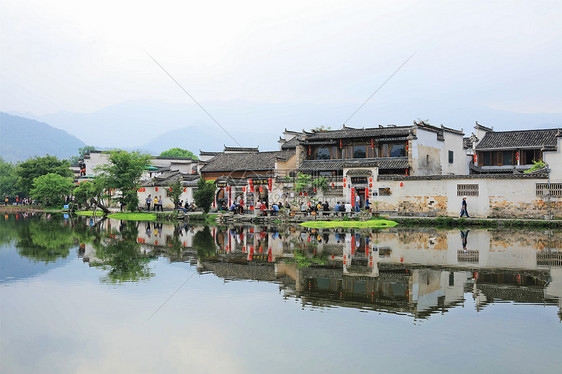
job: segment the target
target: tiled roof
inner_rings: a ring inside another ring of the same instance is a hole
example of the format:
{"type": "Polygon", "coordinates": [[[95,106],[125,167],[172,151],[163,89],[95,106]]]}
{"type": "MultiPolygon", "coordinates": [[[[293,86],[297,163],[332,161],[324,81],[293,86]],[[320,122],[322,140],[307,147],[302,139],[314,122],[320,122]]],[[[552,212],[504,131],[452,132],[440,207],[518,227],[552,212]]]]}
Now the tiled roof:
{"type": "Polygon", "coordinates": [[[515,148],[530,149],[528,148],[556,147],[557,143],[557,135],[560,134],[558,129],[546,129],[542,130],[523,130],[499,132],[487,132],[480,143],[476,146],[476,150],[514,149],[515,148]]]}
{"type": "Polygon", "coordinates": [[[142,184],[144,186],[167,186],[171,183],[177,180],[178,176],[182,178],[182,183],[184,186],[191,185],[195,185],[200,178],[199,174],[190,174],[184,173],[177,171],[169,171],[162,173],[162,175],[155,177],[142,184]]]}
{"type": "Polygon", "coordinates": [[[312,133],[306,133],[306,140],[310,141],[319,140],[324,140],[341,139],[361,137],[385,137],[408,136],[413,128],[413,126],[399,126],[395,127],[388,127],[370,128],[360,129],[345,127],[343,129],[339,130],[320,131],[312,133]]]}
{"type": "Polygon", "coordinates": [[[307,160],[303,161],[298,169],[300,171],[313,171],[336,170],[342,170],[343,168],[358,167],[377,167],[380,169],[404,169],[409,167],[408,160],[406,157],[394,158],[378,158],[355,160],[350,159],[342,160],[307,160]]]}
{"type": "Polygon", "coordinates": [[[443,175],[421,176],[412,176],[390,175],[379,175],[377,180],[400,181],[438,180],[459,179],[457,180],[467,179],[547,179],[548,177],[546,170],[534,173],[521,173],[513,174],[515,173],[493,174],[481,174],[459,175],[443,175]]]}
{"type": "Polygon", "coordinates": [[[224,146],[224,152],[259,152],[259,147],[232,147],[224,146]]]}
{"type": "Polygon", "coordinates": [[[295,154],[295,150],[287,150],[285,151],[257,152],[258,153],[223,153],[218,155],[208,162],[201,170],[203,172],[216,172],[245,171],[251,171],[274,170],[276,160],[278,159],[286,161],[295,154]]]}
{"type": "Polygon", "coordinates": [[[204,151],[200,150],[199,154],[202,156],[215,156],[222,153],[223,152],[218,152],[204,151]]]}
{"type": "Polygon", "coordinates": [[[463,148],[468,149],[468,148],[472,148],[473,141],[472,140],[470,137],[464,137],[463,140],[463,148]]]}
{"type": "Polygon", "coordinates": [[[299,142],[297,137],[295,136],[290,140],[284,143],[281,147],[282,150],[292,149],[296,148],[296,147],[299,142]]]}

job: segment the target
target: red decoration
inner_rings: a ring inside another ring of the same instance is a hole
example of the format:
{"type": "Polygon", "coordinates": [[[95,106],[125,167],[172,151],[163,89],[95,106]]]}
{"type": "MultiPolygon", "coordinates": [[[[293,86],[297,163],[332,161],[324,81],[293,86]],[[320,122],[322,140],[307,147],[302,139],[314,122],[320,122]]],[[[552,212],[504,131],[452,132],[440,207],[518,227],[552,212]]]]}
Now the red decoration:
{"type": "Polygon", "coordinates": [[[172,188],[169,188],[169,192],[172,192],[172,188]]]}
{"type": "Polygon", "coordinates": [[[369,179],[369,182],[372,182],[373,180],[373,179],[371,176],[369,179]]]}
{"type": "Polygon", "coordinates": [[[246,192],[246,187],[243,187],[243,192],[246,192]]]}
{"type": "Polygon", "coordinates": [[[373,186],[372,183],[369,183],[369,187],[373,188],[371,187],[373,186]]]}
{"type": "Polygon", "coordinates": [[[311,146],[309,146],[308,149],[308,154],[311,155],[311,146]]]}
{"type": "Polygon", "coordinates": [[[335,185],[332,181],[331,187],[334,188],[335,186],[335,185]]]}
{"type": "Polygon", "coordinates": [[[314,193],[316,193],[316,188],[313,189],[314,193]]]}
{"type": "Polygon", "coordinates": [[[155,191],[158,191],[158,187],[155,187],[155,191]]]}
{"type": "Polygon", "coordinates": [[[405,174],[407,177],[408,173],[408,169],[405,169],[405,174]]]}
{"type": "Polygon", "coordinates": [[[374,141],[375,140],[371,139],[371,148],[374,148],[374,141]]]}
{"type": "Polygon", "coordinates": [[[259,192],[262,193],[263,193],[263,188],[261,185],[259,188],[259,192]]]}
{"type": "Polygon", "coordinates": [[[269,178],[268,181],[268,187],[271,192],[272,189],[272,178],[269,178]]]}
{"type": "Polygon", "coordinates": [[[186,188],[184,188],[183,191],[186,192],[186,188]]]}
{"type": "Polygon", "coordinates": [[[340,138],[339,144],[340,150],[342,147],[342,141],[340,138]]]}
{"type": "Polygon", "coordinates": [[[401,182],[400,185],[400,187],[403,187],[403,182],[401,182]]]}

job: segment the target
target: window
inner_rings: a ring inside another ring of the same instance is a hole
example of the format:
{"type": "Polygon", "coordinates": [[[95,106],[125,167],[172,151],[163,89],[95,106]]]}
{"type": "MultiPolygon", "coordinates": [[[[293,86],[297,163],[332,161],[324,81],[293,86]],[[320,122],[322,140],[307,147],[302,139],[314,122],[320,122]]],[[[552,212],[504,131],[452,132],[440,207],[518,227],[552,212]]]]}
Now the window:
{"type": "Polygon", "coordinates": [[[542,159],[540,150],[525,150],[527,151],[523,151],[524,158],[522,160],[521,164],[528,165],[532,165],[534,160],[536,162],[542,159]]]}
{"type": "Polygon", "coordinates": [[[490,166],[491,164],[491,157],[490,152],[482,152],[482,165],[485,166],[490,166]]]}
{"type": "Polygon", "coordinates": [[[331,159],[330,149],[326,147],[322,147],[324,148],[318,148],[316,154],[316,159],[319,160],[326,160],[331,159]]]}
{"type": "Polygon", "coordinates": [[[390,153],[390,157],[402,157],[406,156],[405,145],[403,144],[393,144],[390,153]]]}
{"type": "Polygon", "coordinates": [[[513,165],[513,152],[511,151],[504,151],[503,154],[503,165],[513,165]]]}
{"type": "Polygon", "coordinates": [[[389,145],[387,144],[382,144],[381,151],[381,153],[380,157],[389,157],[389,145]]]}
{"type": "Polygon", "coordinates": [[[454,152],[449,150],[448,153],[448,161],[451,165],[454,161],[454,152]]]}
{"type": "Polygon", "coordinates": [[[389,196],[391,195],[390,188],[386,187],[388,188],[379,188],[379,196],[389,196]]]}
{"type": "Polygon", "coordinates": [[[537,183],[536,186],[536,196],[540,197],[544,196],[545,197],[549,195],[555,197],[562,197],[562,183],[550,183],[550,189],[549,191],[548,184],[549,183],[537,183]]]}
{"type": "Polygon", "coordinates": [[[479,196],[479,185],[477,184],[457,184],[457,196],[479,196]]]}
{"type": "Polygon", "coordinates": [[[366,155],[367,149],[366,145],[355,145],[353,148],[353,158],[355,159],[362,158],[366,158],[366,155]]]}

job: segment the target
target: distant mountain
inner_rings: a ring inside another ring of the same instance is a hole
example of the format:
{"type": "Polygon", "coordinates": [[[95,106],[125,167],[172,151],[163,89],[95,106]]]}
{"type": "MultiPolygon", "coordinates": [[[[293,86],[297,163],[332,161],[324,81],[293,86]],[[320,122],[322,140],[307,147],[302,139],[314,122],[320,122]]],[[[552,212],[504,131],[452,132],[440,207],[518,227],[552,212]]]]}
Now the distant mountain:
{"type": "Polygon", "coordinates": [[[10,115],[6,113],[0,112],[0,156],[6,161],[13,162],[26,160],[31,157],[38,156],[52,155],[61,158],[68,158],[78,154],[78,148],[85,146],[84,142],[67,132],[53,127],[45,123],[17,116],[10,115]]]}
{"type": "MultiPolygon", "coordinates": [[[[197,106],[191,103],[173,104],[147,100],[118,103],[91,113],[76,113],[62,112],[39,116],[41,120],[77,136],[89,144],[128,149],[145,149],[154,154],[160,151],[175,147],[185,148],[195,152],[199,149],[222,149],[222,144],[237,145],[225,132],[197,106]]],[[[260,146],[261,150],[278,149],[277,139],[285,128],[299,131],[303,129],[307,130],[323,125],[338,129],[361,103],[268,103],[234,100],[221,102],[203,102],[203,107],[243,146],[260,146]]],[[[464,130],[465,134],[471,135],[475,121],[498,130],[545,128],[562,126],[562,113],[519,113],[492,109],[485,106],[465,106],[461,103],[427,99],[416,101],[401,100],[400,97],[374,97],[345,124],[352,127],[375,127],[381,124],[407,125],[418,119],[427,120],[431,123],[464,130]]]]}

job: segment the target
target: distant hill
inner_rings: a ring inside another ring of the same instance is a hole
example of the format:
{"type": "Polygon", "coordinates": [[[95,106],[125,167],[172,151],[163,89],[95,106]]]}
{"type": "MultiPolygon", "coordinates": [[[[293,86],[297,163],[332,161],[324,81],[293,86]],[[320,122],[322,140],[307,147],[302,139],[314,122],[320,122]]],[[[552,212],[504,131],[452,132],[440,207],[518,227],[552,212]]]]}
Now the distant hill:
{"type": "Polygon", "coordinates": [[[0,156],[6,161],[13,162],[26,160],[31,157],[38,156],[52,155],[61,158],[68,158],[78,154],[78,148],[85,146],[84,142],[67,132],[53,127],[45,123],[0,112],[0,156]]]}

